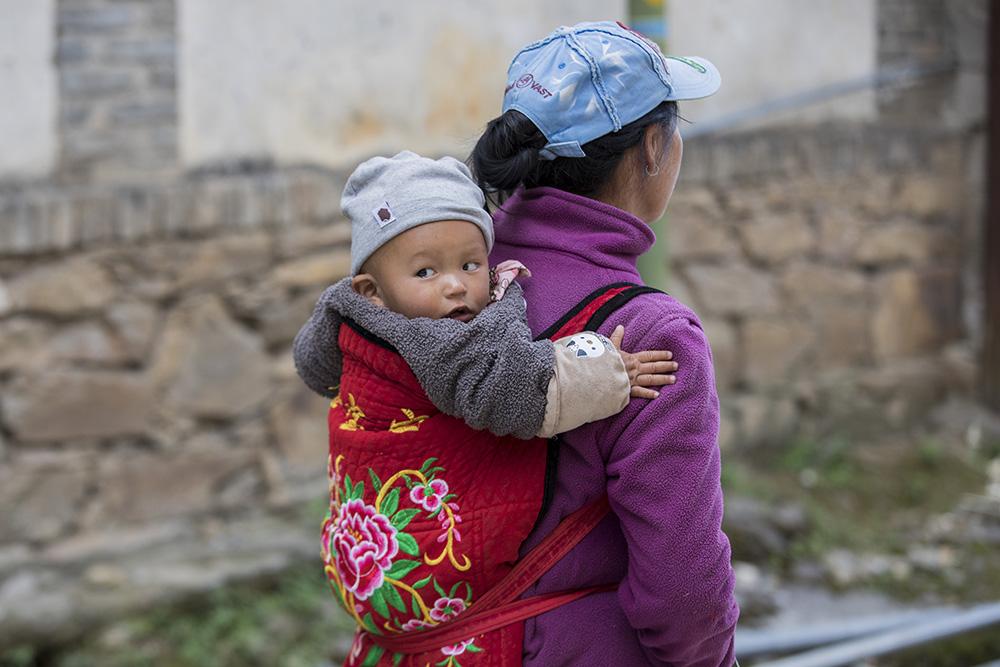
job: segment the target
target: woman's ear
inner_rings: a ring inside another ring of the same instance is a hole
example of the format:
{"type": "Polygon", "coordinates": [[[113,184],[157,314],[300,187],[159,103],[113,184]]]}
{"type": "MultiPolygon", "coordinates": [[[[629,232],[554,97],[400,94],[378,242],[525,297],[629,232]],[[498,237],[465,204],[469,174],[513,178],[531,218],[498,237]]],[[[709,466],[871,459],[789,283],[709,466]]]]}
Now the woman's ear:
{"type": "Polygon", "coordinates": [[[377,282],[373,275],[366,273],[356,275],[352,279],[352,288],[356,292],[376,305],[385,307],[381,297],[377,282]]]}
{"type": "Polygon", "coordinates": [[[652,123],[646,127],[642,144],[642,153],[643,165],[646,175],[651,175],[659,172],[665,152],[665,138],[663,128],[657,123],[652,123]]]}

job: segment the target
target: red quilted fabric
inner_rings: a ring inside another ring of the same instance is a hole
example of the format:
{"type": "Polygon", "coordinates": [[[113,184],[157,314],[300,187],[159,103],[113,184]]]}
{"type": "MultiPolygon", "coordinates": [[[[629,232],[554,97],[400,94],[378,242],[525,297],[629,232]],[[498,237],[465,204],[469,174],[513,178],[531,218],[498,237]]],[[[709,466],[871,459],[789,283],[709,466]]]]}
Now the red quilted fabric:
{"type": "Polygon", "coordinates": [[[345,666],[403,665],[425,667],[513,666],[521,664],[523,627],[520,622],[430,653],[404,657],[387,653],[371,641],[369,633],[419,632],[466,610],[510,570],[538,514],[542,501],[546,451],[544,439],[526,441],[473,430],[460,420],[439,412],[426,396],[407,364],[397,353],[343,325],[338,336],[344,360],[340,391],[329,411],[330,445],[330,512],[323,525],[322,548],[326,574],[337,597],[360,626],[345,666]]]}

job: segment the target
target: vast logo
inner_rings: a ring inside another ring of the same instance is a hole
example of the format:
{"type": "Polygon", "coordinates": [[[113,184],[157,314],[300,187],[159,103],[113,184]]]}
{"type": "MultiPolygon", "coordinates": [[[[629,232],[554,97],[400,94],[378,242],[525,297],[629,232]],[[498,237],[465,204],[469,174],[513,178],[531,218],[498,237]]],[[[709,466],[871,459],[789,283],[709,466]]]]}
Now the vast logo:
{"type": "Polygon", "coordinates": [[[547,99],[554,94],[536,81],[531,73],[523,74],[515,83],[506,86],[504,93],[505,94],[513,88],[519,89],[528,87],[535,92],[547,99]]]}

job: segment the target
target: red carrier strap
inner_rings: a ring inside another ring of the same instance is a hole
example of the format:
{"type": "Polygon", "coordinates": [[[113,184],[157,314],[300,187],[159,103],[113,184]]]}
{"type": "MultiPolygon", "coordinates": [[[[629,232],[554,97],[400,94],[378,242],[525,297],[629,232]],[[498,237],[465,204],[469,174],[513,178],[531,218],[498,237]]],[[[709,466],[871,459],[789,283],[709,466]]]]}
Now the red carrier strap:
{"type": "Polygon", "coordinates": [[[581,541],[609,511],[607,496],[601,497],[568,516],[538,545],[522,558],[504,578],[471,606],[468,611],[431,629],[395,635],[372,635],[371,639],[380,646],[394,653],[414,654],[438,649],[537,615],[597,591],[615,589],[617,584],[539,595],[520,600],[516,598],[581,541]]]}
{"type": "MultiPolygon", "coordinates": [[[[391,652],[401,654],[417,654],[460,642],[543,613],[595,592],[615,590],[618,583],[538,595],[522,599],[517,598],[570,551],[606,516],[610,508],[606,494],[565,517],[554,530],[520,560],[504,578],[471,605],[466,612],[430,629],[390,635],[370,635],[374,643],[391,652]]],[[[594,291],[535,339],[560,338],[584,331],[597,329],[609,315],[635,296],[659,290],[630,283],[616,283],[594,291]]]]}
{"type": "Polygon", "coordinates": [[[536,337],[536,340],[549,339],[553,340],[585,331],[596,331],[609,315],[636,296],[647,293],[660,292],[656,288],[624,282],[611,284],[596,290],[584,298],[557,321],[536,337]]]}

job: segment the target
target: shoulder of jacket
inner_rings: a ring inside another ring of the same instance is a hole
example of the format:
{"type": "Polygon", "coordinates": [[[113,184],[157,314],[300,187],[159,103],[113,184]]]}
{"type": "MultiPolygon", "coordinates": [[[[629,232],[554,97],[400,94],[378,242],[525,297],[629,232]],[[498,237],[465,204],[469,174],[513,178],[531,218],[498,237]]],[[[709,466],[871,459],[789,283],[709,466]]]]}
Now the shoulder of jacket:
{"type": "Polygon", "coordinates": [[[622,324],[628,327],[630,323],[662,330],[668,328],[681,327],[687,324],[700,330],[703,328],[700,320],[696,313],[688,306],[667,293],[657,291],[637,295],[619,308],[610,316],[602,329],[607,328],[607,323],[622,324]]]}

